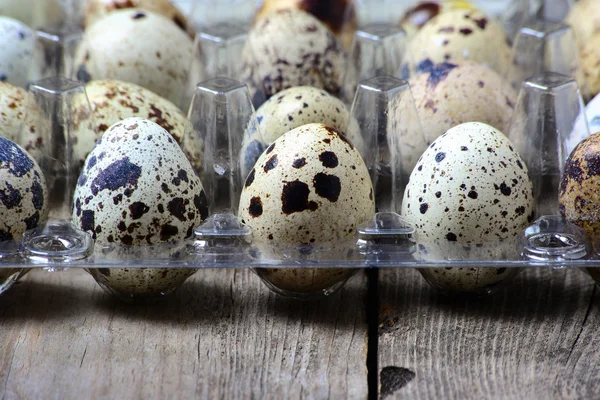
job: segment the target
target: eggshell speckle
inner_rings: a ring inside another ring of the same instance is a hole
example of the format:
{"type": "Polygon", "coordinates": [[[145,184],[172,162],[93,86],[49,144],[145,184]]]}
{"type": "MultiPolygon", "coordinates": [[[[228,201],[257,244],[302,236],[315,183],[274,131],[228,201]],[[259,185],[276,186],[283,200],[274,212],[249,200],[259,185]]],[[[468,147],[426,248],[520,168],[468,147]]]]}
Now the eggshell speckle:
{"type": "Polygon", "coordinates": [[[419,66],[421,74],[414,78],[411,82],[411,87],[421,122],[425,138],[428,144],[432,143],[438,137],[452,127],[466,122],[477,121],[488,124],[503,132],[508,131],[516,101],[516,94],[497,73],[482,65],[466,61],[455,63],[446,62],[434,65],[431,60],[425,60],[419,66]]]}
{"type": "Polygon", "coordinates": [[[34,32],[26,25],[19,21],[6,17],[0,16],[0,81],[23,87],[27,84],[27,75],[31,58],[35,37],[34,32]]]}
{"type": "MultiPolygon", "coordinates": [[[[189,162],[171,135],[158,125],[150,121],[139,118],[129,118],[110,127],[96,145],[88,157],[79,179],[74,198],[73,221],[79,227],[93,236],[97,245],[114,243],[131,246],[181,240],[192,235],[193,228],[199,225],[208,215],[207,200],[200,181],[189,162]]],[[[189,269],[174,271],[158,268],[143,272],[138,269],[94,273],[96,277],[102,276],[102,281],[113,289],[128,294],[151,294],[167,291],[177,286],[194,271],[189,269]]]]}
{"type": "MultiPolygon", "coordinates": [[[[471,243],[493,242],[514,237],[532,221],[534,216],[534,205],[533,190],[526,166],[521,158],[514,150],[509,140],[501,132],[486,124],[472,122],[456,126],[438,138],[424,153],[411,174],[402,205],[402,214],[416,229],[419,240],[424,243],[444,242],[471,243]]],[[[497,283],[515,272],[509,268],[498,269],[493,273],[477,269],[474,274],[463,268],[458,272],[453,269],[423,269],[422,273],[448,289],[474,291],[497,283]]],[[[433,255],[443,259],[449,253],[433,255]]]]}
{"type": "Polygon", "coordinates": [[[409,51],[417,65],[427,58],[435,63],[454,62],[467,59],[479,63],[485,64],[500,74],[504,74],[510,60],[511,48],[507,41],[507,36],[500,25],[479,11],[455,10],[440,14],[424,25],[409,44],[409,51]]]}
{"type": "Polygon", "coordinates": [[[344,49],[331,31],[312,15],[295,9],[287,9],[273,12],[256,23],[249,33],[242,55],[243,68],[242,73],[243,80],[248,84],[252,96],[261,91],[267,98],[287,88],[305,85],[317,87],[336,95],[340,92],[344,75],[345,55],[344,49]]]}
{"type": "Polygon", "coordinates": [[[77,78],[85,82],[96,79],[116,79],[140,85],[175,103],[180,101],[191,58],[193,44],[190,38],[172,22],[165,17],[142,10],[128,9],[113,12],[98,21],[87,29],[76,56],[77,78]]]}
{"type": "Polygon", "coordinates": [[[45,179],[40,168],[32,157],[22,148],[15,143],[5,138],[0,137],[0,241],[19,239],[25,231],[36,227],[47,219],[48,213],[48,192],[45,179]]]}
{"type": "MultiPolygon", "coordinates": [[[[316,244],[345,239],[354,235],[357,225],[365,222],[374,216],[375,206],[372,187],[367,168],[355,148],[339,131],[322,124],[308,124],[288,132],[275,141],[261,156],[246,180],[240,200],[239,217],[253,229],[254,240],[260,243],[316,244]]],[[[312,292],[326,289],[333,284],[349,277],[354,271],[348,270],[325,269],[317,272],[309,268],[279,269],[268,272],[269,280],[277,286],[295,292],[312,292]]]]}

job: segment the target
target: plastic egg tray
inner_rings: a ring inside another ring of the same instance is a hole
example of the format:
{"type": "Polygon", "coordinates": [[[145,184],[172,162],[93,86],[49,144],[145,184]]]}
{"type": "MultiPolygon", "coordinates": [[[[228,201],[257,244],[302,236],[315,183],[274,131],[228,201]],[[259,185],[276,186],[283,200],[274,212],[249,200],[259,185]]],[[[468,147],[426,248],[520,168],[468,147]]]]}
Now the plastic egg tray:
{"type": "MultiPolygon", "coordinates": [[[[512,63],[504,77],[519,93],[508,137],[522,142],[521,155],[528,165],[537,205],[536,219],[517,236],[506,240],[468,244],[444,241],[436,244],[421,242],[418,232],[399,215],[403,192],[410,172],[402,162],[405,149],[391,138],[395,134],[389,126],[419,126],[419,119],[407,80],[414,72],[407,68],[406,33],[397,25],[403,7],[391,7],[387,1],[361,1],[357,3],[359,27],[349,54],[347,72],[341,97],[347,103],[367,142],[364,158],[369,169],[376,194],[378,212],[371,221],[358,227],[354,236],[346,241],[305,245],[254,243],[251,230],[236,217],[240,192],[247,173],[239,131],[251,136],[256,129],[255,102],[244,84],[240,83],[239,57],[252,16],[242,15],[237,22],[223,20],[230,8],[254,9],[254,1],[196,3],[183,0],[176,3],[190,15],[197,31],[187,84],[182,94],[181,107],[188,110],[189,129],[199,132],[205,144],[205,154],[221,157],[206,157],[203,181],[209,201],[210,217],[185,241],[144,246],[94,245],[92,238],[69,223],[72,197],[63,187],[71,187],[80,173],[66,165],[53,177],[50,219],[46,225],[27,232],[21,240],[0,243],[0,274],[5,277],[0,293],[31,267],[58,270],[76,267],[91,269],[130,268],[253,268],[272,289],[284,294],[291,294],[264,277],[268,271],[281,268],[302,269],[331,268],[352,271],[359,268],[460,268],[473,270],[535,267],[550,268],[600,268],[600,243],[587,236],[584,230],[561,219],[558,210],[558,187],[567,156],[598,121],[593,111],[586,116],[584,102],[589,100],[583,81],[573,34],[568,26],[560,22],[567,10],[560,1],[548,2],[545,12],[530,11],[526,2],[482,1],[481,8],[502,20],[512,40],[512,63]],[[212,14],[199,13],[198,9],[211,10],[212,14]]],[[[45,121],[51,133],[66,137],[85,123],[75,126],[74,115],[69,113],[84,91],[72,62],[76,46],[81,41],[82,29],[64,26],[59,29],[42,28],[37,33],[33,59],[39,63],[29,82],[29,90],[37,100],[43,98],[45,121]]],[[[321,294],[330,294],[343,285],[343,281],[317,291],[321,294]]],[[[404,134],[423,135],[418,129],[404,134]]],[[[598,101],[592,101],[587,109],[597,107],[598,101]]]]}

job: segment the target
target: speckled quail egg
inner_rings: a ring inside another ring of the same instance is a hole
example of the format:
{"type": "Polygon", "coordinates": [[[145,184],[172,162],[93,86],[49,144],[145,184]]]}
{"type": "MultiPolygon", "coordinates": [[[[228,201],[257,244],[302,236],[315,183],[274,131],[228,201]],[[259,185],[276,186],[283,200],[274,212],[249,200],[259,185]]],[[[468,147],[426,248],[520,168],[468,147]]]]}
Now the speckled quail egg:
{"type": "MultiPolygon", "coordinates": [[[[350,122],[357,123],[352,120],[348,110],[342,101],[323,90],[308,86],[298,86],[281,91],[266,102],[256,111],[257,118],[264,142],[268,145],[285,133],[293,129],[309,123],[322,123],[344,132],[350,122]]],[[[360,137],[348,137],[356,145],[360,137]]]]}
{"type": "MultiPolygon", "coordinates": [[[[308,245],[343,240],[353,236],[357,226],[373,217],[375,210],[373,191],[368,171],[359,153],[340,131],[322,124],[307,124],[286,133],[270,145],[261,156],[247,178],[240,198],[239,215],[245,223],[253,228],[254,242],[299,245],[308,245]]],[[[260,270],[261,276],[275,286],[285,291],[297,293],[321,292],[348,278],[355,271],[344,269],[281,268],[283,269],[260,270]]]]}
{"type": "Polygon", "coordinates": [[[559,209],[562,216],[585,229],[590,237],[600,237],[600,193],[597,188],[600,183],[600,133],[595,133],[578,144],[567,159],[559,190],[559,209]]]}
{"type": "MultiPolygon", "coordinates": [[[[578,144],[567,159],[559,190],[559,212],[567,220],[584,228],[589,237],[596,241],[600,236],[600,197],[598,189],[600,182],[600,132],[588,137],[578,144]]],[[[589,268],[588,272],[599,285],[600,283],[600,268],[589,268]]]]}
{"type": "Polygon", "coordinates": [[[31,59],[35,38],[34,32],[26,25],[19,21],[6,17],[0,16],[0,81],[7,82],[14,85],[24,87],[27,83],[27,76],[29,69],[29,64],[31,59]]]}
{"type": "Polygon", "coordinates": [[[421,121],[423,132],[426,140],[429,144],[442,134],[452,127],[465,122],[478,121],[491,125],[503,132],[508,131],[516,101],[516,94],[498,74],[486,67],[472,62],[464,61],[457,63],[444,62],[436,65],[430,60],[423,60],[418,69],[421,73],[411,81],[411,89],[421,121]]]}
{"type": "MultiPolygon", "coordinates": [[[[126,118],[133,117],[145,118],[156,123],[169,132],[180,145],[188,124],[186,117],[180,109],[172,103],[149,90],[135,84],[114,80],[97,80],[86,84],[86,92],[94,112],[94,118],[97,129],[98,138],[112,125],[126,118]]],[[[203,148],[193,140],[185,140],[184,152],[196,170],[201,171],[203,162],[203,148]]],[[[91,148],[84,154],[86,158],[91,148]]]]}
{"type": "Polygon", "coordinates": [[[25,231],[36,227],[47,219],[48,211],[48,192],[45,179],[40,168],[33,158],[21,147],[8,139],[0,137],[0,241],[19,239],[25,231]]]}
{"type": "Polygon", "coordinates": [[[575,33],[576,39],[579,47],[583,47],[591,37],[600,31],[600,9],[596,0],[581,0],[574,3],[565,20],[565,22],[571,26],[575,33]]]}
{"type": "Polygon", "coordinates": [[[274,11],[258,21],[250,31],[242,55],[243,66],[241,75],[247,84],[253,97],[261,93],[267,98],[287,88],[305,85],[321,88],[335,95],[339,94],[344,79],[345,53],[343,47],[332,32],[315,17],[303,11],[292,9],[274,11]]]}
{"type": "Polygon", "coordinates": [[[428,58],[435,63],[452,62],[463,60],[469,60],[486,65],[500,74],[505,73],[510,60],[511,48],[507,41],[507,37],[501,26],[490,18],[478,11],[455,10],[438,15],[422,27],[409,44],[409,52],[417,65],[428,58]]]}
{"type": "Polygon", "coordinates": [[[84,15],[84,26],[90,26],[108,14],[117,10],[127,9],[131,8],[144,10],[152,12],[156,14],[164,16],[172,21],[184,31],[188,32],[188,23],[186,18],[176,6],[168,0],[87,0],[84,15]]]}
{"type": "Polygon", "coordinates": [[[408,8],[404,13],[400,22],[400,24],[405,30],[410,37],[414,36],[425,24],[436,16],[442,13],[454,10],[473,10],[474,8],[470,2],[461,0],[439,1],[421,1],[408,8]]]}
{"type": "Polygon", "coordinates": [[[355,32],[357,28],[357,17],[354,2],[347,0],[322,0],[317,2],[309,0],[265,0],[258,12],[256,18],[257,20],[277,10],[288,9],[297,9],[305,11],[313,15],[326,25],[341,41],[346,49],[350,49],[355,32]]]}
{"type": "Polygon", "coordinates": [[[591,37],[583,46],[580,53],[581,59],[581,64],[587,89],[591,98],[600,93],[600,68],[597,67],[600,63],[600,31],[591,37]]]}
{"type": "Polygon", "coordinates": [[[140,85],[175,103],[180,102],[191,59],[193,43],[189,37],[171,21],[164,17],[147,11],[131,9],[112,12],[98,21],[87,29],[76,55],[77,79],[86,82],[97,79],[116,79],[140,85]]]}
{"type": "MultiPolygon", "coordinates": [[[[139,118],[128,118],[114,125],[107,130],[89,155],[79,178],[74,197],[73,222],[82,229],[90,233],[98,245],[120,244],[130,246],[144,245],[181,240],[191,236],[194,227],[198,226],[208,215],[207,201],[202,185],[193,168],[171,135],[160,126],[151,121],[139,118]]],[[[141,269],[105,269],[90,271],[101,284],[126,297],[150,296],[172,291],[194,272],[190,269],[180,269],[172,270],[165,268],[141,269]]]]}
{"type": "MultiPolygon", "coordinates": [[[[528,176],[527,168],[520,156],[515,152],[508,138],[497,129],[483,123],[471,122],[453,127],[436,140],[423,154],[412,173],[406,189],[402,205],[402,215],[415,227],[418,239],[426,248],[428,243],[451,242],[445,247],[450,248],[453,243],[481,243],[499,241],[513,238],[534,219],[534,201],[532,184],[528,176]]],[[[514,269],[501,268],[488,270],[483,268],[434,268],[421,270],[422,275],[431,283],[446,290],[474,292],[487,290],[515,273],[514,269]]],[[[447,253],[431,255],[438,259],[448,257],[447,253]]],[[[442,246],[442,253],[447,250],[442,246]]]]}
{"type": "MultiPolygon", "coordinates": [[[[45,179],[40,168],[32,157],[21,147],[12,141],[0,136],[0,242],[19,240],[26,230],[35,228],[46,221],[48,214],[48,192],[45,179]]],[[[0,294],[9,289],[15,281],[25,274],[28,269],[16,268],[0,268],[0,294]]]]}
{"type": "Polygon", "coordinates": [[[14,142],[18,142],[20,129],[24,119],[25,95],[25,91],[18,87],[13,86],[7,83],[0,82],[0,136],[9,139],[14,142]]]}

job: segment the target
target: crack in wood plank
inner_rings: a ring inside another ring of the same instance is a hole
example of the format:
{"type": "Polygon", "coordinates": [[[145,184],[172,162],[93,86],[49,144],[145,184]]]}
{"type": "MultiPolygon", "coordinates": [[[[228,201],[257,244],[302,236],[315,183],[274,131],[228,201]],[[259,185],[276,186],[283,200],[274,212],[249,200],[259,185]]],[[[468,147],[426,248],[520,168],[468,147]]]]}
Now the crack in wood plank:
{"type": "Polygon", "coordinates": [[[570,349],[569,354],[564,364],[567,365],[574,350],[582,334],[591,312],[594,301],[595,296],[597,287],[595,284],[590,297],[586,313],[582,322],[581,327],[577,336],[573,342],[570,349]]]}

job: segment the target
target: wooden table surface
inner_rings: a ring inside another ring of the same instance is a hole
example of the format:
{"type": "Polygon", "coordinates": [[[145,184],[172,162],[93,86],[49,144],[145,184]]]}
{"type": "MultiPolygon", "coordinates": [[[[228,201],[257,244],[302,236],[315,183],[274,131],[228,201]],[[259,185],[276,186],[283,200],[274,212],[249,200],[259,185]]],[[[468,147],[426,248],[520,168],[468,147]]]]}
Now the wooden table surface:
{"type": "Polygon", "coordinates": [[[590,278],[578,270],[547,271],[534,269],[522,272],[510,286],[491,298],[445,298],[428,287],[415,270],[380,270],[376,292],[362,273],[355,275],[341,292],[331,298],[308,302],[285,299],[270,292],[249,270],[202,270],[189,279],[176,295],[159,304],[134,305],[121,303],[102,291],[85,271],[74,269],[57,273],[33,271],[0,298],[0,399],[83,399],[136,398],[145,399],[236,398],[381,398],[442,399],[600,398],[600,298],[590,278]],[[379,311],[367,308],[379,302],[379,311]]]}

